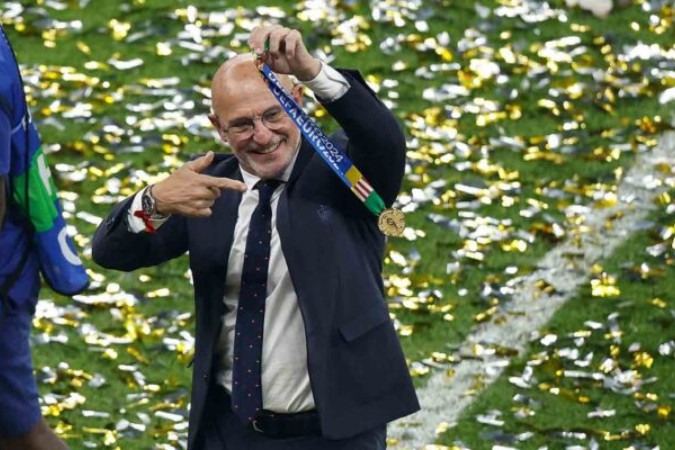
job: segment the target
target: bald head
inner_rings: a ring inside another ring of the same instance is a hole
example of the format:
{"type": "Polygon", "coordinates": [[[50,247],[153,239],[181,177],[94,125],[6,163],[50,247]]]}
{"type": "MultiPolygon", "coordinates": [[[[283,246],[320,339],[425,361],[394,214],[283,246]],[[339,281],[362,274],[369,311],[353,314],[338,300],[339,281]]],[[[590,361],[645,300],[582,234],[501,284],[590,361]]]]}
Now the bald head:
{"type": "MultiPolygon", "coordinates": [[[[214,76],[211,87],[212,103],[214,105],[227,101],[227,97],[235,91],[239,90],[243,81],[253,82],[259,81],[260,85],[260,89],[268,89],[259,71],[255,65],[255,56],[249,53],[247,54],[240,54],[233,57],[226,61],[219,67],[214,76]]],[[[290,92],[293,86],[291,79],[286,75],[276,75],[283,86],[290,92]]]]}

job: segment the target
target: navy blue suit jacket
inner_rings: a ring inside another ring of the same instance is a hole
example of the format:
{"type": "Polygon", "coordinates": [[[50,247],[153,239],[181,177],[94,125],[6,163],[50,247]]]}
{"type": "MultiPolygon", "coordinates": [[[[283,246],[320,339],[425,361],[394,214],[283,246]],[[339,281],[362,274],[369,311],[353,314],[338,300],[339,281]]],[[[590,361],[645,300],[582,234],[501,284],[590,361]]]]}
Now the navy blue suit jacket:
{"type": "MultiPolygon", "coordinates": [[[[278,204],[277,226],[283,251],[305,323],[310,380],[324,436],[337,439],[348,437],[414,412],[419,406],[399,342],[388,313],[381,275],[385,239],[377,226],[377,220],[331,170],[304,139],[292,174],[278,204]]],[[[126,271],[158,264],[188,252],[194,282],[196,317],[196,337],[188,446],[193,447],[199,430],[212,375],[214,346],[219,335],[224,307],[224,281],[241,194],[226,190],[214,204],[210,218],[191,218],[173,216],[154,234],[128,232],[126,219],[131,198],[118,205],[98,229],[94,237],[93,259],[103,267],[126,271]]],[[[343,97],[324,106],[343,128],[332,137],[348,151],[350,158],[389,206],[394,201],[402,181],[405,162],[405,138],[394,118],[356,72],[343,71],[351,86],[343,97]]],[[[241,180],[238,162],[232,155],[217,155],[207,174],[241,180]]]]}

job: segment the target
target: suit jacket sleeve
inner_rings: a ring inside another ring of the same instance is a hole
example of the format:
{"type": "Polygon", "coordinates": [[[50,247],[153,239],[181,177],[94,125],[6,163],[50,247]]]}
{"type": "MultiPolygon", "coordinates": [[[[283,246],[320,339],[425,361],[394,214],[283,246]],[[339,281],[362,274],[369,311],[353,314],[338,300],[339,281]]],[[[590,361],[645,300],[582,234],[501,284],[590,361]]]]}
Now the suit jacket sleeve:
{"type": "Polygon", "coordinates": [[[5,114],[4,110],[0,108],[0,230],[2,226],[7,206],[7,193],[5,192],[6,178],[9,172],[10,160],[11,125],[10,127],[9,117],[5,114]]]}
{"type": "Polygon", "coordinates": [[[175,215],[171,217],[153,234],[144,232],[134,233],[129,230],[127,216],[134,196],[128,198],[116,206],[104,222],[100,224],[95,233],[92,248],[92,257],[95,262],[105,268],[126,271],[131,271],[141,267],[153,266],[179,256],[186,252],[188,244],[185,218],[175,215]]]}
{"type": "Polygon", "coordinates": [[[348,139],[347,152],[354,165],[366,178],[388,206],[393,203],[401,187],[405,167],[406,141],[403,131],[391,112],[377,97],[357,71],[349,70],[339,70],[350,84],[350,89],[340,98],[331,102],[320,102],[340,125],[342,129],[336,136],[337,141],[343,140],[340,134],[344,133],[348,139]]]}

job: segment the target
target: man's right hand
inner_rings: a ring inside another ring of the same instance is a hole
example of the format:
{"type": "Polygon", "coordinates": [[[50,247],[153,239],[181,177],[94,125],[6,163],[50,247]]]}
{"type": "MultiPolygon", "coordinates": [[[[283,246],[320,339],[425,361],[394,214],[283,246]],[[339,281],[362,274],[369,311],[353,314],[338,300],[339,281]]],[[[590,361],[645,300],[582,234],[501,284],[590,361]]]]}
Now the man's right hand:
{"type": "Polygon", "coordinates": [[[294,75],[301,81],[313,80],[320,72],[322,65],[320,60],[312,56],[306,48],[301,33],[297,30],[275,25],[263,27],[255,27],[251,32],[249,43],[256,54],[276,73],[294,75]],[[268,51],[264,51],[266,41],[269,45],[268,51]]]}
{"type": "Polygon", "coordinates": [[[212,214],[211,207],[224,190],[229,189],[244,192],[247,188],[244,183],[233,179],[216,177],[201,174],[212,163],[214,156],[213,152],[209,152],[203,156],[188,162],[168,177],[154,185],[152,191],[157,213],[165,215],[176,214],[192,217],[208,217],[212,214]]]}

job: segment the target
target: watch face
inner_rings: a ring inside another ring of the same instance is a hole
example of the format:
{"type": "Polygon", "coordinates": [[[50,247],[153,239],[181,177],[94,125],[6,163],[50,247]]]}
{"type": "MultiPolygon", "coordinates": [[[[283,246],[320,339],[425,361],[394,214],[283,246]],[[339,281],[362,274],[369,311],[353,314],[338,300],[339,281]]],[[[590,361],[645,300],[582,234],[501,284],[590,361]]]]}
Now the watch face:
{"type": "Polygon", "coordinates": [[[153,215],[155,211],[155,208],[154,201],[146,192],[142,196],[141,200],[142,206],[143,211],[147,214],[149,215],[153,215]]]}

